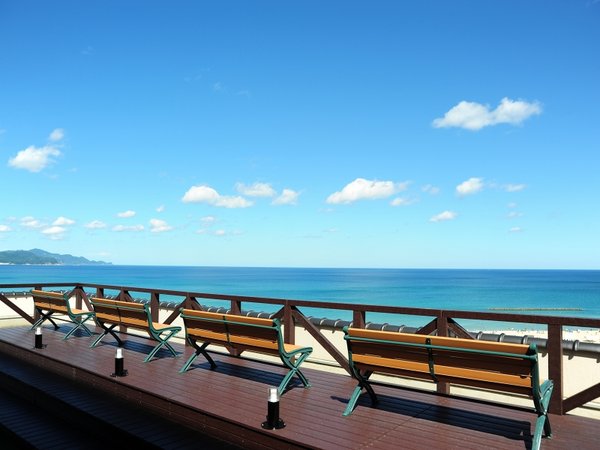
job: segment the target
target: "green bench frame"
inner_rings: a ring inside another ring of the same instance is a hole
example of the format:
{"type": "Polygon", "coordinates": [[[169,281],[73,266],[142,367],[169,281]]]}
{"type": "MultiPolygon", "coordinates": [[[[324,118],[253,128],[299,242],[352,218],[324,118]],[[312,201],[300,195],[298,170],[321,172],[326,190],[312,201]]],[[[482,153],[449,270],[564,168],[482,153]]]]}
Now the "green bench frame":
{"type": "Polygon", "coordinates": [[[174,349],[168,342],[171,337],[181,331],[181,327],[153,322],[148,303],[142,303],[128,302],[109,299],[93,297],[91,303],[95,311],[95,317],[96,323],[103,329],[103,333],[89,346],[92,348],[96,347],[104,337],[108,334],[112,335],[118,343],[119,348],[123,346],[123,342],[115,332],[114,329],[118,326],[130,327],[147,332],[158,343],[146,357],[144,362],[149,362],[162,347],[166,347],[170,351],[173,356],[177,357],[178,353],[174,349]]]}
{"type": "Polygon", "coordinates": [[[92,337],[92,332],[85,326],[85,322],[96,315],[93,311],[82,310],[71,307],[68,294],[64,293],[39,290],[34,289],[30,291],[33,298],[35,311],[41,316],[32,324],[32,330],[41,325],[47,320],[53,324],[56,331],[60,328],[50,315],[54,314],[63,314],[68,316],[71,322],[75,325],[62,339],[65,340],[75,333],[79,328],[92,337]]]}
{"type": "Polygon", "coordinates": [[[289,371],[279,385],[278,390],[281,395],[285,391],[292,377],[296,375],[307,389],[311,385],[299,368],[302,363],[312,352],[312,347],[304,347],[284,343],[279,319],[267,319],[220,313],[215,313],[181,308],[180,314],[184,322],[186,333],[186,339],[195,350],[180,371],[181,374],[187,371],[199,355],[203,355],[210,364],[212,370],[218,366],[205,349],[211,344],[223,346],[230,350],[236,350],[240,353],[246,350],[278,356],[289,371]],[[197,342],[202,342],[201,346],[197,342]]]}
{"type": "Polygon", "coordinates": [[[391,332],[344,327],[351,373],[359,383],[353,392],[343,415],[347,416],[351,414],[364,387],[373,404],[377,404],[377,397],[369,380],[370,376],[374,373],[392,374],[424,380],[476,387],[525,395],[533,399],[534,407],[538,417],[536,421],[532,445],[533,450],[540,448],[542,435],[550,438],[552,433],[548,415],[548,410],[553,388],[553,381],[547,380],[540,385],[538,356],[535,344],[516,344],[391,332]]]}

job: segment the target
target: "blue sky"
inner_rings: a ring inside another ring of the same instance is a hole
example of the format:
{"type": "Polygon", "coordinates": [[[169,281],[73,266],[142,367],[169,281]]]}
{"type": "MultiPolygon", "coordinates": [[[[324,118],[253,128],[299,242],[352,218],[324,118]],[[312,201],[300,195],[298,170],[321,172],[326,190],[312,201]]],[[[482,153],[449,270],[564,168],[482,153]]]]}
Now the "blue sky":
{"type": "Polygon", "coordinates": [[[0,250],[37,248],[126,264],[322,267],[559,268],[600,269],[600,185],[600,2],[596,0],[531,1],[329,1],[282,2],[278,1],[117,1],[0,1],[0,175],[1,179],[0,250]]]}

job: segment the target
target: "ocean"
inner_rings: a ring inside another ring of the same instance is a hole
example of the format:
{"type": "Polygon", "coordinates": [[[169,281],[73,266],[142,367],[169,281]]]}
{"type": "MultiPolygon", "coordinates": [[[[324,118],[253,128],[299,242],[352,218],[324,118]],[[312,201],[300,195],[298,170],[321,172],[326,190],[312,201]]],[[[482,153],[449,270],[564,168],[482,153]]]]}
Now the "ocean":
{"type": "MultiPolygon", "coordinates": [[[[0,284],[75,282],[211,293],[303,300],[341,302],[345,303],[483,311],[600,318],[600,271],[590,270],[498,270],[456,269],[347,269],[325,268],[270,268],[108,265],[104,266],[29,266],[1,265],[0,270],[0,284]]],[[[415,326],[424,325],[430,319],[411,316],[401,316],[369,313],[366,319],[371,322],[415,326]]],[[[303,313],[316,317],[350,320],[352,313],[311,308],[303,313]]],[[[498,329],[499,324],[490,322],[468,323],[460,322],[469,329],[498,329]]],[[[244,309],[272,311],[268,306],[244,303],[244,309]]],[[[214,300],[210,305],[227,306],[214,300]]],[[[535,328],[529,324],[523,328],[535,328]]]]}

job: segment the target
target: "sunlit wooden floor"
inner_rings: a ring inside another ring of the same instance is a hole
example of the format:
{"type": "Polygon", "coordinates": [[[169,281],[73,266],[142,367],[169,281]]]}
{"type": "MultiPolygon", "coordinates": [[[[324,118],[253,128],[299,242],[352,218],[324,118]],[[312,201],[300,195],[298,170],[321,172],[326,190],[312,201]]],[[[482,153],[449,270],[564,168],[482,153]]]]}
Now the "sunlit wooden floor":
{"type": "MultiPolygon", "coordinates": [[[[348,417],[341,417],[355,383],[350,377],[320,370],[304,369],[313,387],[305,390],[300,383],[293,381],[290,388],[280,399],[280,413],[287,426],[280,430],[264,430],[261,426],[266,414],[268,386],[277,386],[287,371],[282,367],[242,357],[238,358],[218,353],[212,354],[219,368],[211,371],[208,364],[199,357],[192,370],[182,374],[178,372],[192,350],[182,345],[173,345],[182,354],[175,359],[166,351],[159,352],[158,359],[143,364],[143,359],[153,346],[151,341],[139,336],[127,336],[124,352],[128,377],[112,377],[116,344],[108,336],[98,348],[90,349],[91,338],[77,333],[66,341],[61,340],[69,329],[69,324],[56,331],[50,326],[43,329],[44,349],[33,349],[34,335],[28,327],[0,328],[0,352],[38,368],[49,371],[95,391],[127,401],[186,428],[194,429],[247,448],[311,448],[334,449],[346,448],[409,449],[453,448],[470,449],[530,449],[532,432],[536,417],[533,410],[510,408],[494,404],[447,397],[420,391],[380,385],[375,386],[381,400],[377,408],[371,407],[367,396],[361,397],[354,413],[348,417]]],[[[553,438],[542,440],[542,449],[597,449],[600,421],[576,416],[552,416],[553,438]]]]}

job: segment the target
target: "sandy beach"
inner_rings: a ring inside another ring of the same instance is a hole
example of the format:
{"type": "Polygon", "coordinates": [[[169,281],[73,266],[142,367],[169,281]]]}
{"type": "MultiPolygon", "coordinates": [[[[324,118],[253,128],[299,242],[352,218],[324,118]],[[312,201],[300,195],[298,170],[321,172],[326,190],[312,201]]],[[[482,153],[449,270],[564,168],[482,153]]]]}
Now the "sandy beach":
{"type": "MultiPolygon", "coordinates": [[[[584,342],[600,344],[600,329],[563,329],[563,340],[584,342]]],[[[517,336],[525,336],[525,335],[536,338],[547,339],[548,335],[546,330],[509,329],[508,329],[501,330],[484,331],[485,333],[510,335],[517,336]]]]}

